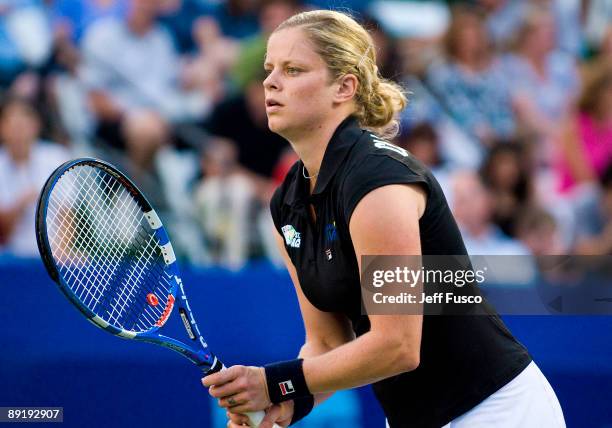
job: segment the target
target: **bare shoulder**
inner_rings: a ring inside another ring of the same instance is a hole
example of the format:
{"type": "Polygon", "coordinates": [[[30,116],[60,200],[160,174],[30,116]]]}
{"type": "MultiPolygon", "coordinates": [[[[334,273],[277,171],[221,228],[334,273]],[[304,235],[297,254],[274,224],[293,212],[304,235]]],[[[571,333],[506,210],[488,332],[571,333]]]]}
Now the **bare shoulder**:
{"type": "Polygon", "coordinates": [[[369,218],[374,217],[381,219],[388,219],[396,216],[403,217],[410,216],[411,213],[415,213],[418,220],[423,214],[425,210],[427,198],[427,193],[423,186],[416,184],[392,184],[379,187],[374,189],[365,195],[357,205],[353,214],[352,221],[356,216],[369,218]]]}
{"type": "Polygon", "coordinates": [[[419,219],[425,210],[426,198],[426,191],[417,184],[392,184],[375,189],[364,196],[355,209],[349,227],[351,236],[357,256],[368,254],[372,255],[376,254],[397,255],[420,254],[421,248],[420,244],[419,219]]]}

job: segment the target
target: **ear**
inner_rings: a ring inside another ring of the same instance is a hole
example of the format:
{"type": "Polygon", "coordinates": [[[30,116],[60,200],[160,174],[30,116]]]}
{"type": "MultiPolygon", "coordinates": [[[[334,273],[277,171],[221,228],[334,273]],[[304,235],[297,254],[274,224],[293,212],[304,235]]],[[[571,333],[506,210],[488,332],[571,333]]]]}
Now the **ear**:
{"type": "Polygon", "coordinates": [[[337,89],[334,97],[334,101],[338,103],[343,103],[349,101],[353,99],[356,93],[359,83],[359,82],[356,76],[352,74],[347,74],[339,78],[337,82],[336,81],[337,89]]]}

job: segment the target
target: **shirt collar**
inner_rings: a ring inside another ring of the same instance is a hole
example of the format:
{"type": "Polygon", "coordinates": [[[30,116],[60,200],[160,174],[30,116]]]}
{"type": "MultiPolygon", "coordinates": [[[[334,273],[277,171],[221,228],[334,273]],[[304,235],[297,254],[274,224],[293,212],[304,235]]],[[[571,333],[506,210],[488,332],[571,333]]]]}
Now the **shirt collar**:
{"type": "MultiPolygon", "coordinates": [[[[326,148],[313,194],[313,196],[323,193],[331,181],[339,167],[347,155],[364,131],[360,127],[357,117],[349,116],[341,123],[335,131],[326,148]]],[[[297,170],[284,198],[284,202],[289,205],[294,205],[300,200],[306,200],[309,196],[308,180],[303,177],[303,163],[301,160],[297,162],[297,170]]]]}

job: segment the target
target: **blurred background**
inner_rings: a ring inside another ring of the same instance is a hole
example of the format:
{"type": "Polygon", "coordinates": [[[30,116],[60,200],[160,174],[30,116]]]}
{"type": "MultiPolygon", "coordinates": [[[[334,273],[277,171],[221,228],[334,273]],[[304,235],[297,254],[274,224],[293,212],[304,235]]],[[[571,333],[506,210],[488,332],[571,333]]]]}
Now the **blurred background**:
{"type": "MultiPolygon", "coordinates": [[[[41,269],[34,234],[35,201],[46,178],[62,161],[85,155],[109,160],[133,178],[161,214],[185,269],[189,291],[204,314],[204,328],[228,363],[259,364],[296,355],[304,335],[288,277],[281,269],[268,208],[269,198],[296,158],[285,140],[267,130],[262,83],[266,38],[280,22],[298,11],[319,7],[350,12],[371,31],[375,41],[381,74],[404,85],[411,103],[401,116],[401,132],[394,141],[429,166],[442,185],[471,254],[523,255],[612,255],[612,0],[530,0],[415,1],[387,0],[261,0],[0,0],[0,285],[4,297],[0,302],[0,337],[7,348],[0,358],[0,405],[62,405],[71,410],[70,426],[130,426],[147,415],[149,426],[172,426],[182,417],[181,426],[224,426],[190,368],[171,354],[120,342],[92,329],[61,298],[41,269]],[[145,406],[156,399],[168,409],[163,416],[145,406]],[[121,404],[107,404],[109,390],[121,404]],[[135,386],[117,392],[116,382],[135,386]]],[[[505,317],[513,332],[527,345],[559,394],[570,427],[612,427],[612,407],[602,394],[612,392],[611,320],[606,317],[505,317]]],[[[368,388],[336,395],[305,427],[378,427],[383,417],[368,388]]]]}

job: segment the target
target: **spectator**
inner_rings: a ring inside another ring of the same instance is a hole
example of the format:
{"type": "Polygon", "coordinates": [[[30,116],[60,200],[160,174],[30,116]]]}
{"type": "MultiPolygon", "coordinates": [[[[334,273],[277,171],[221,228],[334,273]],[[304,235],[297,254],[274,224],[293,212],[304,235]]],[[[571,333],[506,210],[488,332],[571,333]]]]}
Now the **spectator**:
{"type": "Polygon", "coordinates": [[[530,161],[527,157],[523,146],[513,142],[501,142],[494,145],[488,154],[481,169],[482,178],[490,193],[493,200],[493,221],[507,236],[514,236],[514,230],[518,215],[524,207],[532,202],[533,191],[531,180],[530,161]]]}
{"type": "Polygon", "coordinates": [[[158,0],[160,4],[159,22],[163,24],[172,35],[177,49],[180,54],[191,54],[195,52],[198,47],[197,42],[197,37],[194,36],[196,30],[197,22],[203,17],[212,13],[212,8],[206,6],[201,0],[158,0]]]}
{"type": "Polygon", "coordinates": [[[156,21],[159,11],[157,2],[149,0],[131,0],[128,14],[124,19],[108,18],[101,20],[90,27],[85,36],[83,44],[84,63],[82,70],[82,77],[89,90],[89,101],[98,122],[96,136],[120,148],[123,143],[120,132],[122,119],[126,113],[141,109],[154,110],[168,121],[181,121],[201,114],[207,100],[200,99],[202,105],[198,105],[197,101],[187,97],[179,88],[179,70],[176,53],[170,36],[156,21]]]}
{"type": "Polygon", "coordinates": [[[580,240],[576,247],[576,253],[580,255],[612,255],[612,166],[609,166],[601,179],[602,194],[599,202],[602,221],[601,232],[591,237],[580,240]]]}
{"type": "Polygon", "coordinates": [[[530,10],[526,15],[523,23],[517,34],[513,53],[506,55],[504,65],[507,80],[504,84],[512,90],[513,103],[520,126],[525,134],[533,137],[539,142],[537,154],[538,163],[549,167],[552,160],[552,145],[562,120],[566,118],[572,107],[579,89],[579,78],[574,58],[558,50],[555,37],[555,23],[551,10],[539,7],[530,10]]]}
{"type": "Polygon", "coordinates": [[[224,36],[230,37],[236,39],[244,39],[256,35],[260,30],[258,23],[257,8],[259,3],[255,0],[226,0],[228,1],[219,2],[213,13],[214,18],[218,22],[224,36]]]}
{"type": "Polygon", "coordinates": [[[79,78],[78,73],[82,58],[80,47],[84,36],[92,25],[97,21],[110,18],[121,20],[127,14],[128,0],[85,0],[81,1],[65,0],[53,0],[48,6],[54,29],[54,50],[52,59],[47,70],[47,92],[50,112],[54,114],[53,123],[62,125],[73,146],[78,150],[86,153],[90,148],[90,141],[95,122],[89,110],[87,101],[88,89],[79,78]]]}
{"type": "Polygon", "coordinates": [[[522,22],[533,6],[549,8],[560,30],[556,35],[557,45],[565,52],[577,57],[583,53],[584,45],[584,37],[581,25],[581,2],[577,0],[477,0],[478,4],[486,11],[488,31],[497,48],[503,50],[509,47],[515,34],[519,31],[522,22]]]}
{"type": "Polygon", "coordinates": [[[432,172],[448,197],[450,190],[448,187],[449,169],[445,161],[441,152],[440,142],[435,129],[430,125],[426,123],[422,123],[415,126],[407,132],[399,135],[396,140],[395,143],[408,151],[427,166],[432,172]]]}
{"type": "MultiPolygon", "coordinates": [[[[207,130],[212,134],[228,140],[235,146],[237,165],[229,170],[230,174],[205,176],[199,186],[197,202],[201,213],[209,212],[208,217],[222,214],[228,222],[222,254],[222,264],[233,269],[240,268],[248,260],[252,243],[259,242],[268,256],[274,260],[278,258],[272,234],[271,219],[268,206],[274,187],[273,176],[276,167],[288,146],[286,140],[268,130],[266,113],[262,107],[264,103],[263,80],[265,76],[261,62],[250,69],[251,73],[244,93],[228,99],[216,107],[206,124],[207,130]],[[214,213],[213,207],[227,207],[229,214],[214,213]]],[[[213,155],[207,153],[205,159],[213,155]]]]}
{"type": "MultiPolygon", "coordinates": [[[[28,70],[36,70],[43,66],[51,54],[51,46],[52,42],[51,27],[40,0],[22,0],[20,1],[4,1],[0,3],[0,85],[5,86],[11,85],[21,71],[28,70]]],[[[21,85],[30,87],[32,78],[29,74],[21,85]]],[[[20,95],[27,96],[33,95],[14,88],[20,95]]]]}
{"type": "Polygon", "coordinates": [[[103,18],[111,17],[121,18],[127,12],[128,0],[82,0],[78,1],[70,0],[51,0],[49,6],[49,12],[51,16],[55,34],[60,33],[66,36],[76,47],[89,27],[95,22],[103,18]]]}
{"type": "Polygon", "coordinates": [[[223,36],[217,23],[212,17],[199,18],[195,23],[193,31],[197,50],[194,55],[185,59],[182,76],[183,85],[186,89],[199,92],[210,99],[211,104],[219,104],[227,92],[227,75],[234,65],[238,57],[239,51],[239,44],[234,40],[223,36]]]}
{"type": "Polygon", "coordinates": [[[174,248],[178,256],[194,262],[207,262],[207,255],[201,241],[195,219],[193,203],[190,198],[190,184],[195,180],[197,172],[197,159],[188,153],[179,153],[172,146],[172,140],[168,125],[158,113],[145,110],[136,110],[127,114],[122,124],[122,136],[125,142],[125,151],[107,150],[102,153],[102,157],[109,159],[123,170],[137,185],[147,197],[172,235],[174,248]]]}
{"type": "Polygon", "coordinates": [[[428,124],[424,123],[416,126],[408,132],[397,137],[396,144],[407,150],[428,167],[434,170],[443,163],[439,151],[437,137],[434,128],[428,124]]]}
{"type": "Polygon", "coordinates": [[[435,36],[412,36],[398,41],[398,53],[404,75],[400,77],[403,85],[409,92],[409,103],[401,116],[401,128],[403,133],[409,133],[412,128],[424,123],[428,124],[435,128],[440,144],[440,152],[449,168],[476,168],[480,165],[483,154],[482,145],[477,139],[467,134],[459,125],[424,83],[424,75],[436,54],[436,48],[439,39],[443,37],[443,33],[435,36]]]}
{"type": "MultiPolygon", "coordinates": [[[[265,77],[262,62],[250,64],[250,71],[245,71],[250,75],[245,79],[247,83],[244,92],[225,100],[216,107],[209,118],[205,122],[204,126],[211,134],[229,139],[237,146],[238,162],[244,172],[251,176],[258,188],[263,189],[261,194],[266,194],[270,191],[268,187],[270,178],[282,152],[288,145],[285,139],[269,131],[267,124],[267,118],[264,107],[264,95],[262,83],[265,77]]],[[[259,58],[263,59],[265,52],[260,50],[261,54],[259,58]]],[[[239,59],[238,66],[242,63],[239,59]]],[[[242,67],[244,72],[247,67],[242,67]]]]}
{"type": "MultiPolygon", "coordinates": [[[[294,162],[295,154],[284,140],[269,134],[261,103],[260,84],[266,37],[281,21],[302,7],[298,0],[232,0],[218,4],[205,0],[22,0],[0,2],[0,76],[7,91],[36,101],[49,140],[60,141],[59,133],[67,129],[72,147],[92,152],[88,140],[95,131],[125,151],[126,161],[119,152],[115,160],[139,182],[165,215],[177,247],[195,261],[194,254],[207,254],[194,243],[202,238],[190,225],[194,211],[219,262],[237,268],[261,248],[274,258],[274,245],[267,249],[266,207],[271,188],[294,162]],[[194,205],[192,183],[200,168],[195,152],[173,150],[170,142],[201,148],[202,130],[189,125],[195,119],[206,123],[208,131],[218,134],[203,149],[201,162],[204,173],[194,205]],[[52,27],[54,31],[52,69],[47,65],[52,27]],[[55,124],[59,132],[50,134],[46,124],[55,124]],[[52,88],[54,97],[47,100],[46,88],[52,88]]],[[[581,29],[575,28],[578,0],[470,0],[455,10],[445,38],[444,25],[397,40],[392,18],[375,15],[385,26],[366,18],[378,47],[379,71],[392,79],[399,71],[412,99],[402,118],[402,136],[396,141],[432,168],[451,202],[454,188],[466,187],[466,181],[449,177],[453,170],[468,169],[482,173],[487,203],[468,207],[488,221],[462,220],[462,226],[473,248],[484,248],[496,238],[509,239],[504,235],[518,234],[533,253],[549,251],[553,246],[546,233],[562,236],[563,248],[601,249],[605,217],[602,221],[599,181],[610,162],[607,107],[609,84],[604,76],[611,73],[612,59],[612,26],[608,21],[608,0],[596,0],[586,3],[586,30],[596,55],[583,67],[585,87],[578,103],[575,99],[580,87],[574,56],[580,51],[581,29]],[[499,139],[512,141],[516,130],[526,134],[525,142],[535,142],[536,160],[525,159],[527,146],[519,148],[512,144],[495,144],[499,139]],[[513,51],[498,60],[499,48],[511,45],[513,51]],[[441,40],[444,57],[432,63],[441,40]],[[484,234],[472,223],[492,225],[484,234]]],[[[18,225],[11,216],[28,204],[28,197],[11,196],[11,204],[1,206],[0,234],[5,250],[18,225]]],[[[31,151],[38,154],[38,145],[67,156],[60,146],[34,142],[31,151]]],[[[0,151],[7,160],[9,142],[0,151]]],[[[10,177],[3,166],[0,178],[10,177]]]]}
{"type": "Polygon", "coordinates": [[[490,45],[482,16],[473,9],[459,8],[454,10],[453,17],[445,38],[445,55],[442,61],[434,62],[428,69],[426,79],[433,93],[456,122],[466,133],[476,138],[487,147],[495,139],[512,136],[514,132],[514,119],[508,89],[504,84],[499,63],[490,45]]]}
{"type": "Polygon", "coordinates": [[[568,251],[563,247],[556,222],[552,215],[542,208],[532,205],[522,206],[521,212],[518,216],[515,226],[514,234],[529,251],[532,255],[537,256],[561,255],[568,251]]]}
{"type": "Polygon", "coordinates": [[[162,180],[156,165],[160,152],[169,145],[169,131],[165,122],[157,113],[149,111],[133,111],[123,120],[122,131],[125,142],[125,171],[134,181],[147,197],[163,219],[168,219],[170,215],[170,206],[163,190],[162,180]]]}
{"type": "Polygon", "coordinates": [[[257,35],[245,39],[241,42],[239,60],[232,72],[232,80],[238,90],[243,91],[250,82],[254,70],[260,70],[262,66],[266,48],[267,38],[279,24],[292,15],[298,12],[301,5],[300,0],[261,0],[258,17],[261,30],[257,35]]]}
{"type": "Polygon", "coordinates": [[[378,68],[382,77],[389,79],[397,79],[401,76],[402,70],[402,65],[399,54],[398,47],[398,40],[390,35],[385,29],[382,23],[377,19],[370,15],[366,15],[360,22],[370,33],[373,39],[374,45],[376,48],[376,55],[378,68]]]}
{"type": "Polygon", "coordinates": [[[201,164],[205,177],[197,186],[195,198],[197,217],[205,235],[212,261],[231,269],[238,269],[246,264],[251,236],[249,225],[251,221],[253,195],[254,191],[253,184],[246,175],[241,173],[237,161],[236,145],[227,139],[219,138],[213,138],[205,148],[201,160],[201,164]]]}
{"type": "Polygon", "coordinates": [[[84,0],[80,1],[66,0],[52,0],[48,6],[48,10],[53,26],[53,57],[51,67],[71,73],[75,73],[80,61],[79,45],[86,31],[94,22],[103,18],[113,17],[120,19],[126,12],[127,0],[84,0]]]}
{"type": "Polygon", "coordinates": [[[493,210],[493,199],[476,172],[469,171],[461,171],[456,173],[451,177],[452,199],[452,209],[461,231],[463,239],[469,254],[474,255],[525,255],[529,254],[528,250],[518,241],[507,236],[492,222],[493,210]]]}
{"type": "Polygon", "coordinates": [[[566,123],[561,141],[561,149],[562,159],[560,167],[561,181],[561,190],[565,192],[582,183],[597,183],[605,171],[612,163],[612,66],[604,66],[591,76],[590,81],[586,82],[579,102],[577,114],[566,123]]]}
{"type": "Polygon", "coordinates": [[[483,9],[486,17],[486,25],[488,34],[496,48],[500,51],[505,49],[520,25],[522,19],[525,11],[525,0],[477,0],[477,4],[483,9]]]}
{"type": "Polygon", "coordinates": [[[610,23],[607,28],[600,42],[597,46],[596,54],[587,62],[582,65],[582,76],[584,81],[589,82],[600,72],[600,70],[607,67],[612,69],[612,23],[610,23]]]}
{"type": "Polygon", "coordinates": [[[0,249],[19,256],[29,257],[36,256],[38,253],[34,230],[35,208],[36,199],[46,180],[53,170],[69,158],[69,152],[60,146],[39,140],[40,118],[34,107],[27,100],[16,98],[9,98],[4,103],[0,112],[0,137],[2,141],[0,148],[0,249]]]}
{"type": "Polygon", "coordinates": [[[585,31],[587,40],[593,47],[597,47],[601,45],[606,33],[608,32],[612,21],[612,3],[608,0],[591,0],[586,2],[588,7],[586,13],[585,31]]]}

